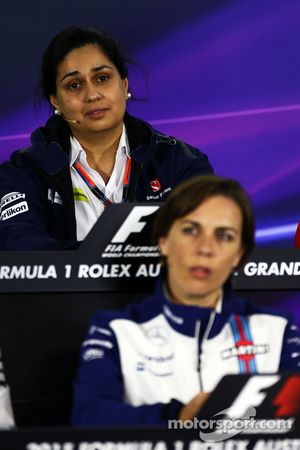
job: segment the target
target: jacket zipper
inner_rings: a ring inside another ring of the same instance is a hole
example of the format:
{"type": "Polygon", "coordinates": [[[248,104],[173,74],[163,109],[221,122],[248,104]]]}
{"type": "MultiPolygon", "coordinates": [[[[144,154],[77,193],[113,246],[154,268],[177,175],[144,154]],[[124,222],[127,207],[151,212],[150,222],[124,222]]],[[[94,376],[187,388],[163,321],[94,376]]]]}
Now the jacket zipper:
{"type": "Polygon", "coordinates": [[[201,357],[203,350],[203,345],[204,341],[206,341],[211,330],[216,315],[216,311],[213,311],[210,315],[207,326],[206,326],[201,343],[199,342],[200,336],[201,322],[200,320],[196,321],[195,332],[195,336],[197,344],[197,366],[196,368],[198,373],[200,389],[200,392],[204,392],[204,388],[203,383],[201,371],[201,357]]]}
{"type": "Polygon", "coordinates": [[[200,391],[201,393],[203,390],[203,388],[201,376],[201,367],[200,358],[201,354],[200,341],[199,343],[200,336],[201,322],[199,319],[197,322],[196,320],[195,331],[195,336],[197,349],[196,356],[196,371],[197,369],[199,379],[200,391]]]}

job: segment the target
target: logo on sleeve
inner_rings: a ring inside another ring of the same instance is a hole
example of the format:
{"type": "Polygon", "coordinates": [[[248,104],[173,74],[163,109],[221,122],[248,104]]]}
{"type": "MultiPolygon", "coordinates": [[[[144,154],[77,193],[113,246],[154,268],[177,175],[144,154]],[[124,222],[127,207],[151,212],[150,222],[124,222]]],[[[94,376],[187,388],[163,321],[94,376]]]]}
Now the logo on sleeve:
{"type": "Polygon", "coordinates": [[[0,219],[1,220],[3,221],[11,218],[12,217],[25,212],[29,210],[28,205],[26,201],[24,201],[14,205],[9,208],[5,209],[1,214],[0,219]]]}
{"type": "Polygon", "coordinates": [[[21,199],[23,198],[23,199],[25,198],[25,194],[24,193],[16,192],[10,192],[2,197],[0,203],[0,210],[8,204],[21,199]]]}

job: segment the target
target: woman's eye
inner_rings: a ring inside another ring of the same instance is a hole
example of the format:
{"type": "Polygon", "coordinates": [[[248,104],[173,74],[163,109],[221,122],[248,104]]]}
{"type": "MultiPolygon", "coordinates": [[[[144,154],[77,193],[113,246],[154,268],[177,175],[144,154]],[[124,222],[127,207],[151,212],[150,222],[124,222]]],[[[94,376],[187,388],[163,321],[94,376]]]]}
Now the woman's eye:
{"type": "Polygon", "coordinates": [[[229,232],[222,230],[217,232],[217,238],[222,241],[228,242],[233,240],[234,238],[234,236],[229,232]]]}
{"type": "Polygon", "coordinates": [[[98,75],[97,78],[97,82],[103,83],[104,82],[108,80],[109,78],[109,76],[107,75],[98,75]]]}
{"type": "Polygon", "coordinates": [[[72,90],[76,90],[80,87],[80,83],[78,82],[74,82],[68,85],[68,89],[72,91],[72,90]]]}
{"type": "Polygon", "coordinates": [[[190,235],[196,235],[198,231],[199,230],[195,227],[191,226],[185,226],[187,227],[183,227],[182,230],[183,234],[190,235]]]}

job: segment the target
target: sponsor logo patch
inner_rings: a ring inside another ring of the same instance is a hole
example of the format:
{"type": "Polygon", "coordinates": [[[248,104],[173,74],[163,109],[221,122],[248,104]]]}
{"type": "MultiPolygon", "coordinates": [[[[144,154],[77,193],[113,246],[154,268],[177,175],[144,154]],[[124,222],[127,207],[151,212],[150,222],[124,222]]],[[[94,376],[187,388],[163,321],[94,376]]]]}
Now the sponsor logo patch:
{"type": "Polygon", "coordinates": [[[243,344],[222,351],[221,355],[222,359],[227,359],[232,357],[249,358],[253,357],[255,355],[265,354],[265,353],[269,352],[269,345],[267,344],[259,344],[255,345],[249,342],[249,344],[241,345],[243,344]]]}
{"type": "MultiPolygon", "coordinates": [[[[146,200],[149,201],[155,201],[160,199],[173,189],[170,188],[172,187],[167,187],[160,192],[155,195],[150,195],[146,196],[146,200]]],[[[155,192],[154,188],[153,191],[155,192]]],[[[157,190],[158,192],[158,189],[157,190]]]]}
{"type": "Polygon", "coordinates": [[[104,354],[104,351],[100,349],[95,349],[91,348],[93,349],[89,349],[83,353],[83,360],[88,361],[96,359],[100,359],[103,358],[104,354]]]}
{"type": "Polygon", "coordinates": [[[161,184],[159,180],[157,179],[150,181],[150,185],[152,189],[153,192],[157,192],[157,191],[161,190],[161,184]]]}
{"type": "Polygon", "coordinates": [[[89,202],[89,200],[87,196],[84,192],[83,189],[79,188],[73,188],[73,194],[75,201],[80,201],[89,202]]]}
{"type": "Polygon", "coordinates": [[[48,201],[49,199],[51,203],[56,203],[61,205],[63,203],[61,198],[59,194],[52,189],[49,188],[48,191],[48,201]]]}
{"type": "Polygon", "coordinates": [[[28,205],[26,201],[23,201],[6,209],[1,213],[0,220],[4,221],[5,220],[9,219],[12,217],[25,212],[29,210],[28,205]]]}
{"type": "Polygon", "coordinates": [[[146,337],[147,337],[152,344],[159,347],[165,345],[169,340],[169,331],[165,328],[161,326],[154,326],[145,332],[146,337]]]}
{"type": "Polygon", "coordinates": [[[7,205],[12,202],[13,202],[22,198],[25,198],[25,194],[24,193],[16,192],[11,192],[3,196],[0,202],[0,210],[6,205],[7,205]]]}

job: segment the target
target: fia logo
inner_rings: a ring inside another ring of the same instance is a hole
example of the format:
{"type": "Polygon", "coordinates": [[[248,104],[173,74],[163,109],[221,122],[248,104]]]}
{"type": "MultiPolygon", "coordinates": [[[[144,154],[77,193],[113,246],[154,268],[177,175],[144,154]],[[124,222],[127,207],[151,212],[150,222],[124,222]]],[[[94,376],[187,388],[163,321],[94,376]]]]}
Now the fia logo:
{"type": "Polygon", "coordinates": [[[150,185],[152,189],[153,192],[159,192],[157,191],[161,190],[161,184],[159,180],[158,181],[158,177],[157,179],[150,181],[150,185]]]}

